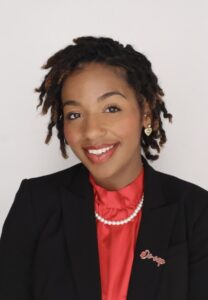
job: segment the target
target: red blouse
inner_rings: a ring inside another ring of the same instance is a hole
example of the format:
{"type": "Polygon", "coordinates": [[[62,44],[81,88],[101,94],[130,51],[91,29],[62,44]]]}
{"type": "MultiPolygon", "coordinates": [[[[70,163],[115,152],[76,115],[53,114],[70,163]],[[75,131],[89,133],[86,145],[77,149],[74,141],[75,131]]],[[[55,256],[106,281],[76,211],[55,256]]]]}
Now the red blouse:
{"type": "MultiPolygon", "coordinates": [[[[141,210],[138,215],[128,223],[123,225],[107,225],[97,220],[96,219],[100,270],[102,294],[102,300],[122,300],[126,299],[133,260],[136,241],[141,218],[141,210]]],[[[143,184],[144,170],[142,170],[136,179],[128,185],[116,191],[110,191],[96,184],[94,178],[90,174],[90,181],[93,187],[95,203],[95,211],[105,219],[117,221],[129,217],[139,203],[143,193],[143,184]]]]}

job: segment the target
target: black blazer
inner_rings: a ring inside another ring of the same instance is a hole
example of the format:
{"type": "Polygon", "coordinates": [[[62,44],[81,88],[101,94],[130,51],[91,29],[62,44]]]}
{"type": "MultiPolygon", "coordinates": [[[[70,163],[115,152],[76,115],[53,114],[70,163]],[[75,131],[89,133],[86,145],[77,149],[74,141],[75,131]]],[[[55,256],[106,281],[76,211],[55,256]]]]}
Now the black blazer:
{"type": "MultiPolygon", "coordinates": [[[[101,300],[101,290],[95,216],[94,211],[93,191],[88,179],[88,170],[80,163],[68,169],[49,175],[22,181],[21,185],[3,227],[0,245],[0,300],[101,300]]],[[[136,245],[127,298],[129,300],[208,300],[208,192],[192,184],[156,171],[144,161],[145,177],[143,213],[138,237],[136,245]],[[165,264],[158,266],[154,259],[143,259],[139,256],[143,250],[149,250],[152,254],[165,260],[165,264]]]]}

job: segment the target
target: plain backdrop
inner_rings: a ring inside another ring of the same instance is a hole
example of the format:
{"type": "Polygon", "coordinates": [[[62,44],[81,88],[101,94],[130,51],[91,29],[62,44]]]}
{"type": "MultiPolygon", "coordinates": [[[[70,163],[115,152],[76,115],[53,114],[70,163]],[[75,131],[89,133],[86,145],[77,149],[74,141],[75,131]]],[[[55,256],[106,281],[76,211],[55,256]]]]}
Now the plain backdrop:
{"type": "Polygon", "coordinates": [[[84,35],[109,36],[116,39],[125,44],[130,43],[139,51],[145,54],[152,63],[153,69],[159,78],[159,82],[165,92],[165,99],[168,110],[174,115],[173,124],[163,122],[168,136],[168,142],[161,153],[160,160],[151,164],[154,168],[194,183],[208,189],[208,164],[207,160],[208,152],[208,104],[207,100],[208,76],[208,4],[207,0],[177,0],[173,1],[163,0],[127,0],[107,0],[103,1],[95,0],[82,1],[60,0],[18,0],[0,0],[0,106],[1,110],[0,125],[0,174],[1,178],[0,199],[0,230],[22,179],[44,175],[67,168],[79,161],[71,153],[69,159],[64,160],[61,155],[55,131],[54,137],[49,145],[43,144],[47,132],[48,116],[43,117],[36,109],[38,95],[33,90],[40,84],[45,74],[40,68],[49,56],[71,43],[73,38],[84,35]]]}

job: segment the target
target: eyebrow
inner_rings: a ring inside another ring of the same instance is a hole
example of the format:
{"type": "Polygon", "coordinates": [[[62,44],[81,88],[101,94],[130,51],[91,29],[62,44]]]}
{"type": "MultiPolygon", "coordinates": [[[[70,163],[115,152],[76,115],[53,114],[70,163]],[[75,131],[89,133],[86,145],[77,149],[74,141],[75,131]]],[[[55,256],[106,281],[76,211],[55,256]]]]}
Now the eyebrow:
{"type": "MultiPolygon", "coordinates": [[[[119,95],[123,98],[127,100],[126,96],[125,95],[118,91],[110,91],[112,92],[108,92],[98,97],[97,100],[99,102],[105,100],[110,97],[115,95],[119,95]]],[[[81,106],[79,105],[81,105],[80,102],[79,102],[75,100],[66,100],[65,102],[64,100],[63,107],[67,105],[81,106]]]]}

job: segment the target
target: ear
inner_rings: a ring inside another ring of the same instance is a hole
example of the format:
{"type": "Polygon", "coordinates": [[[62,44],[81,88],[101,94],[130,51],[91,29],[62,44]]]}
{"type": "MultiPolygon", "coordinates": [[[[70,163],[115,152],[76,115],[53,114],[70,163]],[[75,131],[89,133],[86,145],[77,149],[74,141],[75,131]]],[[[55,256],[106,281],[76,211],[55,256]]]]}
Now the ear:
{"type": "Polygon", "coordinates": [[[152,116],[150,107],[147,101],[144,102],[143,111],[143,127],[146,128],[147,128],[148,125],[152,123],[152,116]]]}

